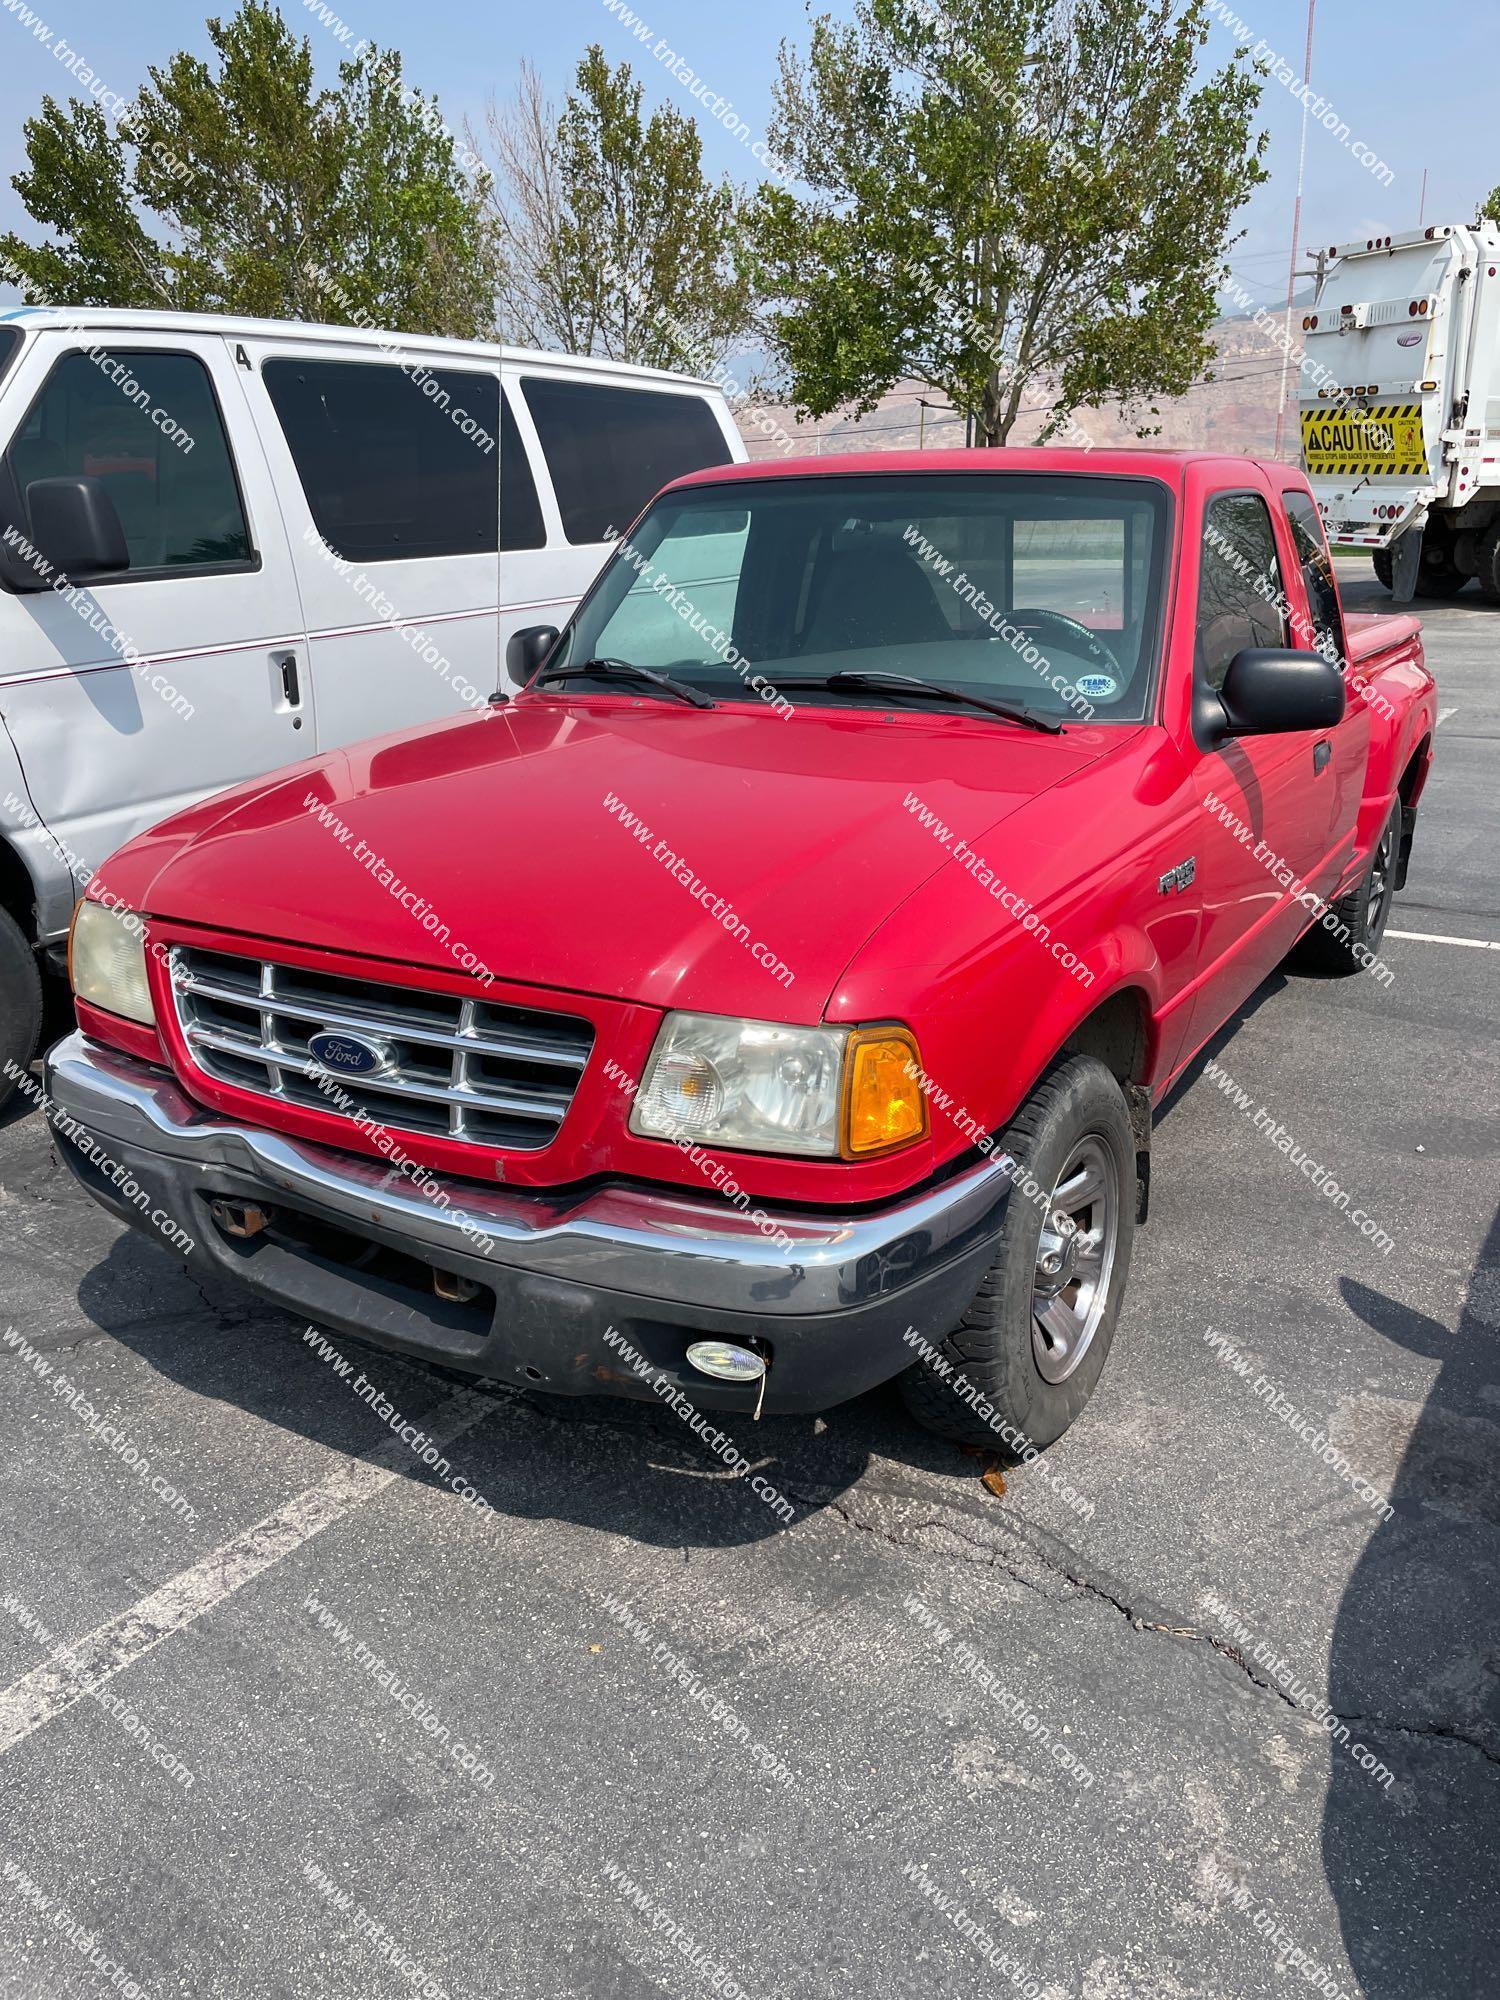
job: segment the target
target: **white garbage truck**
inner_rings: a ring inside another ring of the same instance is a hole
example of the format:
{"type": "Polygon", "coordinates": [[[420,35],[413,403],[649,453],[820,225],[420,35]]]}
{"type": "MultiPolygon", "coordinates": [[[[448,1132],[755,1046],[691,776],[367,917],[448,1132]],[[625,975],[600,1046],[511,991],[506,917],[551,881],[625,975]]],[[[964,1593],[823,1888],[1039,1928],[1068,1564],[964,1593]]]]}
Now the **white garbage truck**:
{"type": "Polygon", "coordinates": [[[1316,300],[1302,312],[1299,400],[1302,458],[1333,544],[1370,550],[1377,576],[1403,602],[1416,595],[1451,596],[1477,577],[1485,596],[1500,603],[1500,222],[1483,218],[1468,226],[1441,225],[1334,246],[1327,254],[1316,300]]]}

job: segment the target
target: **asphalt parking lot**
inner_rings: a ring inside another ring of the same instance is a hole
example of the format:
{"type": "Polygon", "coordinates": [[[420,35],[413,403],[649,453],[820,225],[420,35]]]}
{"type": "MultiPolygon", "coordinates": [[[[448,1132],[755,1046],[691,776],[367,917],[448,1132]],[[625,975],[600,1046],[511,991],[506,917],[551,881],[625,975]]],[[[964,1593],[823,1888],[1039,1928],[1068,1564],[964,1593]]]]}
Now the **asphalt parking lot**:
{"type": "MultiPolygon", "coordinates": [[[[473,1500],[394,1443],[388,1422],[286,1318],[186,1278],[162,1247],[116,1226],[53,1163],[43,1119],[21,1104],[0,1115],[0,1316],[37,1354],[0,1353],[6,1498],[0,1655],[0,1994],[42,2000],[137,1989],[151,1996],[577,1996],[1035,1994],[1050,2000],[1250,2000],[1302,1990],[1404,2000],[1500,1994],[1500,953],[1449,940],[1500,944],[1500,611],[1474,594],[1421,608],[1444,715],[1408,886],[1384,951],[1392,984],[1276,976],[1208,1055],[1331,1172],[1394,1245],[1386,1252],[1310,1185],[1213,1079],[1196,1073],[1159,1114],[1151,1226],[1138,1238],[1126,1318],[1094,1404],[1048,1459],[990,1491],[975,1460],[910,1428],[891,1390],[814,1419],[742,1424],[736,1441],[793,1508],[784,1522],[663,1409],[527,1399],[350,1346],[349,1355],[393,1408],[433,1433],[473,1500]],[[1292,1416],[1342,1454],[1383,1508],[1297,1432],[1292,1416]]],[[[1344,565],[1353,607],[1389,601],[1344,565]]]]}

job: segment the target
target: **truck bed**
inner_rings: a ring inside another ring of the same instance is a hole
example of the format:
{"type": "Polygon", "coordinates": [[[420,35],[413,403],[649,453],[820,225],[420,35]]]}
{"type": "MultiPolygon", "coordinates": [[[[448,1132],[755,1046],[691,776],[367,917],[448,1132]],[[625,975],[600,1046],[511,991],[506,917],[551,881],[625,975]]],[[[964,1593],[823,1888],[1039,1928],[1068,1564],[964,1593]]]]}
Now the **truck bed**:
{"type": "Polygon", "coordinates": [[[1363,663],[1384,652],[1392,651],[1416,639],[1420,631],[1420,620],[1408,614],[1376,612],[1348,612],[1344,617],[1348,657],[1352,663],[1363,663]]]}

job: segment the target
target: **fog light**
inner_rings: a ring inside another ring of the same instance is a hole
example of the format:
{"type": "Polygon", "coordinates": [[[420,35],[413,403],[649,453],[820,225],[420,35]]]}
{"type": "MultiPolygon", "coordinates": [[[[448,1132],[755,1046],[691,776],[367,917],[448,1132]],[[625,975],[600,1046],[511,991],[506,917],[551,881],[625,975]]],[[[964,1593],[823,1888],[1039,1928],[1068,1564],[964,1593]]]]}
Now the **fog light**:
{"type": "Polygon", "coordinates": [[[688,1344],[685,1357],[694,1368],[714,1378],[734,1382],[751,1382],[765,1376],[767,1364],[762,1356],[748,1348],[732,1342],[713,1340],[699,1340],[688,1344]]]}

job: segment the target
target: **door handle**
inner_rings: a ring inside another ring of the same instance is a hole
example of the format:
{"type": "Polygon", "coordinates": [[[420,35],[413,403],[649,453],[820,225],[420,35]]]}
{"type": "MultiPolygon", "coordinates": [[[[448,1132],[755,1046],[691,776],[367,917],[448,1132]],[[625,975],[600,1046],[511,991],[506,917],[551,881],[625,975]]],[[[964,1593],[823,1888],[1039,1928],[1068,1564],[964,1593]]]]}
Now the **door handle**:
{"type": "Polygon", "coordinates": [[[1332,752],[1331,743],[1325,739],[1315,744],[1313,748],[1313,766],[1315,775],[1321,773],[1331,760],[1332,752]]]}
{"type": "MultiPolygon", "coordinates": [[[[282,693],[287,707],[295,712],[301,708],[300,678],[297,657],[294,652],[289,651],[272,655],[273,665],[279,672],[282,693]]],[[[293,728],[300,729],[302,725],[301,714],[293,714],[293,728]]]]}

